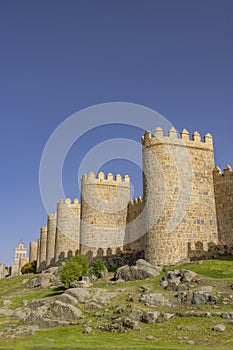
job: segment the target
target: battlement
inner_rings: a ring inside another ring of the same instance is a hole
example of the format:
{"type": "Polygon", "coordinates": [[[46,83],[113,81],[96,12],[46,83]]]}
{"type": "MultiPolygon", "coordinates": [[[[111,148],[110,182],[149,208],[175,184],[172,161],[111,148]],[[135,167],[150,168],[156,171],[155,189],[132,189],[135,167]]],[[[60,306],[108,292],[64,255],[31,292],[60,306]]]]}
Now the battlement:
{"type": "MultiPolygon", "coordinates": [[[[73,201],[73,204],[72,201],[70,198],[66,198],[65,200],[61,199],[57,202],[58,207],[61,207],[65,205],[68,207],[74,208],[75,207],[79,207],[80,205],[79,201],[76,197],[73,201]]],[[[56,215],[55,213],[54,215],[56,215]]]]}
{"type": "Polygon", "coordinates": [[[104,174],[103,172],[99,172],[97,176],[96,177],[94,172],[91,172],[87,174],[83,174],[82,178],[82,182],[85,183],[97,184],[116,185],[125,185],[129,186],[130,184],[130,179],[129,175],[126,174],[123,179],[122,175],[118,174],[115,177],[112,173],[104,174]]]}
{"type": "Polygon", "coordinates": [[[48,215],[48,219],[51,220],[56,219],[56,215],[57,217],[56,213],[49,213],[48,215]]]}
{"type": "Polygon", "coordinates": [[[232,176],[233,178],[233,173],[232,169],[230,165],[226,165],[226,166],[223,171],[223,174],[221,169],[222,168],[220,168],[217,166],[215,167],[213,171],[214,177],[221,176],[221,177],[232,176]]]}
{"type": "Polygon", "coordinates": [[[136,207],[142,204],[143,202],[143,197],[139,196],[135,198],[130,200],[129,205],[132,207],[136,207]]]}
{"type": "Polygon", "coordinates": [[[190,139],[190,133],[185,129],[183,129],[178,138],[178,134],[174,127],[169,130],[168,135],[164,135],[164,131],[161,127],[157,127],[154,132],[153,136],[151,132],[147,130],[142,138],[142,144],[146,147],[153,145],[166,144],[185,146],[189,147],[206,149],[209,150],[213,150],[213,141],[212,134],[208,133],[202,138],[199,132],[195,131],[190,139]]]}

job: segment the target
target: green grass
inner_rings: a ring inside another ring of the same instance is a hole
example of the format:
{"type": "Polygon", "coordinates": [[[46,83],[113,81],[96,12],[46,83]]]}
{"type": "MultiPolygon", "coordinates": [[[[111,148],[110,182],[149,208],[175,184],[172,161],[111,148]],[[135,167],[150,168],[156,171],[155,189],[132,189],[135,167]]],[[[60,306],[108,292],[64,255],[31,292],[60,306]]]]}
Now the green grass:
{"type": "Polygon", "coordinates": [[[189,269],[199,274],[209,278],[218,279],[233,279],[233,256],[226,256],[228,257],[223,257],[220,259],[203,261],[203,264],[195,263],[183,265],[178,267],[180,269],[189,269]]]}
{"type": "MultiPolygon", "coordinates": [[[[82,310],[84,317],[76,326],[59,327],[37,331],[34,336],[21,337],[14,340],[0,338],[0,349],[28,350],[59,349],[99,349],[104,350],[125,349],[142,349],[146,350],[155,349],[169,349],[228,350],[233,348],[233,326],[219,317],[176,317],[168,321],[151,325],[140,323],[140,331],[129,330],[125,333],[102,332],[94,328],[100,324],[99,318],[94,317],[94,312],[87,312],[84,304],[76,306],[82,310]],[[212,331],[212,326],[223,322],[226,326],[226,331],[220,334],[212,331]],[[84,323],[93,327],[93,332],[89,334],[83,334],[84,323]],[[153,335],[156,340],[144,340],[147,335],[153,335]],[[191,340],[195,341],[194,345],[187,343],[191,340]]],[[[177,310],[183,314],[190,311],[190,307],[185,305],[179,305],[175,307],[148,307],[138,301],[141,291],[140,286],[148,286],[151,293],[163,293],[168,299],[174,296],[174,292],[169,292],[163,289],[160,285],[161,276],[151,279],[115,284],[108,280],[102,280],[94,282],[94,288],[103,288],[110,292],[118,291],[118,295],[102,308],[99,312],[104,314],[105,323],[111,322],[112,317],[126,315],[130,312],[131,308],[137,308],[145,311],[156,310],[163,312],[176,312],[177,310]],[[123,314],[115,315],[116,305],[122,306],[125,310],[123,314]],[[134,302],[127,301],[129,292],[133,294],[134,302]]],[[[204,285],[212,285],[216,291],[220,291],[227,296],[233,292],[230,286],[233,279],[233,256],[216,260],[206,260],[201,264],[195,263],[174,267],[178,269],[188,269],[196,272],[202,283],[194,285],[196,289],[204,285]]],[[[61,289],[52,289],[42,290],[37,288],[29,289],[21,282],[26,278],[30,279],[36,276],[29,275],[0,280],[0,307],[4,299],[12,300],[11,308],[22,307],[22,301],[48,297],[62,293],[61,289]]],[[[220,305],[216,311],[212,305],[195,305],[195,312],[224,312],[233,310],[233,305],[220,305]]],[[[8,326],[17,327],[17,322],[7,317],[0,316],[0,331],[8,326]]]]}

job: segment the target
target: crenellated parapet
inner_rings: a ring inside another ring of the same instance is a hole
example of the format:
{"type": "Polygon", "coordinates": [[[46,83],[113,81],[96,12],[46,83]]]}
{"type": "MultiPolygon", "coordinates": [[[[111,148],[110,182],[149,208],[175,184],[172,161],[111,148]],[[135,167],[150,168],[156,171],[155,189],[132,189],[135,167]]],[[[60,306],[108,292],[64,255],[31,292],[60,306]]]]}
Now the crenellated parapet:
{"type": "Polygon", "coordinates": [[[179,135],[175,129],[176,128],[171,128],[168,133],[168,135],[165,135],[164,130],[159,127],[155,129],[154,134],[150,133],[152,132],[147,130],[142,138],[142,144],[147,147],[163,143],[163,144],[189,147],[196,148],[213,151],[213,141],[212,134],[208,133],[202,138],[199,132],[195,131],[191,136],[189,132],[184,128],[179,135]]]}
{"type": "Polygon", "coordinates": [[[112,173],[104,174],[103,172],[99,172],[96,177],[94,172],[91,172],[87,174],[83,174],[82,178],[82,182],[86,184],[94,184],[99,185],[97,184],[112,186],[127,186],[127,188],[130,184],[130,179],[129,175],[125,175],[123,178],[122,175],[118,174],[115,177],[112,173]]]}

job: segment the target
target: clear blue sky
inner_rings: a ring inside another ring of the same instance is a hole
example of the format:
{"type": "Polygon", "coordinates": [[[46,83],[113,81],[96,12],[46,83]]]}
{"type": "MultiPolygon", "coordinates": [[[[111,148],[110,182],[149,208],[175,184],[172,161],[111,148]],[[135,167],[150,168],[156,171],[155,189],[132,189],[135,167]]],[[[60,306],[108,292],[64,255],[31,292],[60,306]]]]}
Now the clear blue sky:
{"type": "MultiPolygon", "coordinates": [[[[86,107],[104,102],[121,101],[141,104],[156,110],[168,119],[179,131],[184,127],[192,132],[198,130],[202,135],[209,131],[214,135],[216,162],[222,168],[228,163],[233,165],[232,153],[233,103],[233,0],[119,0],[115,1],[103,0],[94,1],[68,0],[31,1],[27,0],[0,0],[0,80],[1,150],[1,221],[0,262],[11,264],[15,247],[22,238],[28,247],[29,241],[38,238],[40,226],[46,224],[46,214],[41,200],[38,181],[40,160],[43,149],[50,135],[57,126],[70,115],[86,107]]],[[[77,195],[74,171],[78,165],[72,163],[75,157],[75,146],[68,157],[64,181],[67,195],[73,198],[77,195]]],[[[97,137],[104,134],[103,129],[97,137]]],[[[122,164],[127,169],[130,165],[122,164]]]]}

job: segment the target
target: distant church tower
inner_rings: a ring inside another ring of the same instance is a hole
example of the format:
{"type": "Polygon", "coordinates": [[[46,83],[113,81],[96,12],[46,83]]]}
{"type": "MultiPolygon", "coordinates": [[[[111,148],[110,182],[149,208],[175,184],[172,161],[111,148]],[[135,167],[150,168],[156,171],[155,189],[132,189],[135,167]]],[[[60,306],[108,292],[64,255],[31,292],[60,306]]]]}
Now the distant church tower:
{"type": "Polygon", "coordinates": [[[27,257],[27,250],[22,241],[20,241],[19,245],[15,248],[14,261],[11,267],[11,275],[13,276],[22,274],[21,273],[21,269],[25,264],[29,262],[29,260],[27,257]]]}

